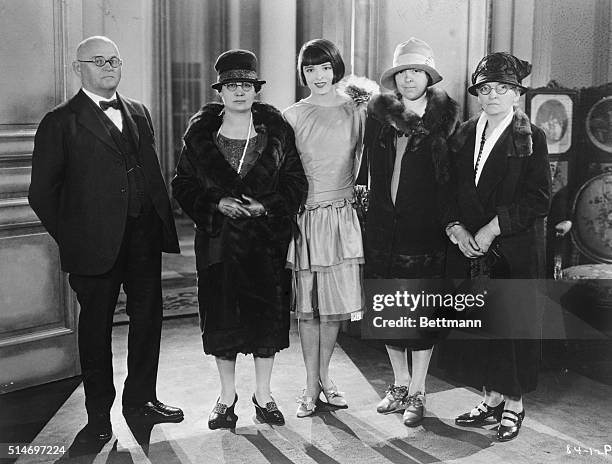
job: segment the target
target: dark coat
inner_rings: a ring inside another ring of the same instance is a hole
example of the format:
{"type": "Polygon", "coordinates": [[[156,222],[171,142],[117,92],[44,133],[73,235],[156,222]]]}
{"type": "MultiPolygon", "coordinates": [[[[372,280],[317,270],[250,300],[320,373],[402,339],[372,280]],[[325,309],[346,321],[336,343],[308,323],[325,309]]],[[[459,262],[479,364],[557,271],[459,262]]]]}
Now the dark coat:
{"type": "MultiPolygon", "coordinates": [[[[513,278],[536,278],[545,276],[545,242],[544,223],[550,207],[551,189],[551,180],[546,141],[543,131],[532,124],[524,113],[517,109],[511,124],[502,134],[493,148],[482,171],[478,186],[474,182],[473,155],[474,151],[477,116],[461,125],[451,142],[453,153],[453,170],[456,176],[453,203],[444,222],[461,221],[473,235],[497,215],[499,219],[501,234],[497,239],[506,271],[498,277],[513,278]]],[[[449,257],[449,273],[457,278],[469,275],[469,260],[454,246],[449,257]]]]}
{"type": "MultiPolygon", "coordinates": [[[[544,222],[550,206],[551,178],[544,133],[530,122],[527,116],[517,108],[511,124],[502,134],[493,148],[484,166],[478,185],[475,186],[473,162],[477,117],[462,124],[451,141],[455,192],[446,222],[461,221],[473,235],[497,214],[501,231],[496,240],[501,258],[491,265],[481,267],[490,271],[490,277],[499,278],[526,279],[543,277],[545,272],[545,242],[544,222]]],[[[508,395],[517,397],[535,389],[537,384],[539,353],[539,340],[509,339],[514,328],[530,327],[536,330],[540,319],[535,289],[523,284],[508,283],[497,289],[495,300],[491,293],[487,297],[492,302],[485,309],[496,322],[492,329],[503,331],[504,339],[462,341],[448,341],[441,351],[441,362],[450,376],[463,383],[479,389],[483,387],[508,395]]],[[[449,249],[447,269],[449,276],[459,278],[473,276],[474,266],[469,264],[485,259],[471,260],[465,257],[455,245],[449,249]]]]}
{"type": "Polygon", "coordinates": [[[423,118],[405,109],[399,97],[389,93],[376,96],[369,102],[365,136],[365,155],[370,175],[369,203],[366,224],[366,276],[385,278],[414,278],[441,275],[447,241],[441,220],[444,216],[450,169],[447,142],[459,123],[459,107],[443,90],[429,88],[428,93],[428,102],[423,118]],[[410,137],[402,162],[399,185],[395,205],[392,201],[390,188],[396,154],[395,141],[398,130],[410,137]],[[426,262],[419,258],[425,256],[426,262]]]}
{"type": "Polygon", "coordinates": [[[290,298],[290,272],[285,269],[287,252],[292,232],[292,219],[304,201],[307,191],[307,181],[295,147],[293,131],[276,109],[263,103],[254,103],[252,109],[255,128],[259,135],[266,138],[265,147],[247,173],[242,178],[230,165],[215,144],[214,137],[222,122],[222,104],[212,103],[206,105],[192,117],[184,137],[184,146],[172,184],[175,197],[187,215],[193,219],[197,227],[195,248],[199,283],[199,299],[205,352],[220,356],[231,355],[237,352],[254,353],[265,356],[288,346],[290,298]],[[268,215],[255,218],[229,219],[217,210],[218,201],[225,196],[239,197],[243,194],[253,197],[265,205],[268,215]]]}
{"type": "MultiPolygon", "coordinates": [[[[109,270],[116,261],[125,230],[128,208],[128,179],[124,157],[102,119],[107,117],[83,91],[79,91],[73,98],[55,108],[42,119],[36,134],[32,162],[32,175],[29,193],[29,202],[44,226],[59,246],[62,269],[67,272],[84,275],[99,275],[109,270]]],[[[147,108],[139,102],[117,95],[123,108],[124,120],[133,139],[155,210],[163,222],[163,238],[162,251],[179,253],[179,245],[167,191],[156,154],[152,122],[147,108]]]]}
{"type": "MultiPolygon", "coordinates": [[[[365,271],[366,278],[407,279],[443,277],[447,244],[441,221],[448,193],[450,170],[447,141],[458,125],[459,107],[443,90],[430,88],[427,95],[428,101],[422,118],[405,108],[401,100],[394,94],[386,93],[373,97],[369,103],[365,134],[365,155],[370,176],[369,202],[366,220],[365,247],[366,262],[365,271]],[[410,138],[402,160],[395,205],[391,197],[391,182],[396,155],[396,136],[399,131],[410,138]]],[[[402,339],[385,340],[386,344],[416,350],[430,349],[440,333],[427,331],[416,328],[407,328],[402,331],[402,339]]]]}

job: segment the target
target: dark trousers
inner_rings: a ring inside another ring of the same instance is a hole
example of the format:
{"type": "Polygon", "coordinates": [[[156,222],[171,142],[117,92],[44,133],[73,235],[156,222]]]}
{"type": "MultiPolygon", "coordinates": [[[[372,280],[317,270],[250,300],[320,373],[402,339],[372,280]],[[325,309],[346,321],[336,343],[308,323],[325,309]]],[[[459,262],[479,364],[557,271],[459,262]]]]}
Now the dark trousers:
{"type": "Polygon", "coordinates": [[[108,415],[116,394],[113,382],[111,339],[113,316],[121,285],[127,296],[127,313],[129,317],[128,356],[127,362],[128,373],[124,386],[122,402],[124,406],[139,405],[156,398],[156,387],[162,320],[161,265],[161,219],[152,211],[134,218],[128,217],[125,233],[116,263],[106,274],[91,276],[71,274],[69,280],[81,307],[78,329],[80,360],[86,399],[86,408],[91,421],[108,415]]]}

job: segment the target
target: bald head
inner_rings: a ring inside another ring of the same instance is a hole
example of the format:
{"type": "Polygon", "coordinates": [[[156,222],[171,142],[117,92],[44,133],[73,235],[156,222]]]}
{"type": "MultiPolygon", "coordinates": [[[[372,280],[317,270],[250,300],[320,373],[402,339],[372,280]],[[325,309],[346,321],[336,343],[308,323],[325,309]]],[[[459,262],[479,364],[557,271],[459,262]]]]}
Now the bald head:
{"type": "Polygon", "coordinates": [[[113,58],[121,58],[116,44],[107,37],[101,36],[92,36],[82,41],[77,48],[76,59],[72,64],[74,72],[79,76],[83,88],[97,95],[107,98],[111,98],[115,92],[121,78],[121,61],[115,69],[111,65],[109,60],[113,58]],[[97,59],[102,66],[96,66],[95,61],[97,59]]]}
{"type": "Polygon", "coordinates": [[[77,47],[77,60],[81,60],[88,59],[95,55],[100,48],[106,49],[113,48],[115,56],[120,57],[119,51],[117,45],[110,39],[104,36],[92,36],[81,41],[77,47]]]}

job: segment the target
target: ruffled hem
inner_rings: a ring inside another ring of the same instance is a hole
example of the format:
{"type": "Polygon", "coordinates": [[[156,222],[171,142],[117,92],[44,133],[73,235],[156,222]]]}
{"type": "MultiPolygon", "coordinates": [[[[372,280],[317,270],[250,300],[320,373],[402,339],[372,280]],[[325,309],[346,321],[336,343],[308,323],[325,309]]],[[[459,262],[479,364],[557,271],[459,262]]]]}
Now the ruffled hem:
{"type": "Polygon", "coordinates": [[[351,258],[342,260],[342,262],[328,266],[313,266],[309,269],[296,269],[292,263],[287,262],[285,267],[295,272],[333,272],[338,266],[347,265],[361,265],[365,264],[365,260],[362,256],[361,258],[351,258]]]}
{"type": "Polygon", "coordinates": [[[364,256],[361,230],[357,213],[354,207],[355,199],[340,199],[306,205],[305,210],[297,216],[297,224],[300,233],[291,241],[288,252],[286,267],[295,271],[301,271],[306,270],[326,273],[326,269],[341,264],[364,264],[364,256]]]}

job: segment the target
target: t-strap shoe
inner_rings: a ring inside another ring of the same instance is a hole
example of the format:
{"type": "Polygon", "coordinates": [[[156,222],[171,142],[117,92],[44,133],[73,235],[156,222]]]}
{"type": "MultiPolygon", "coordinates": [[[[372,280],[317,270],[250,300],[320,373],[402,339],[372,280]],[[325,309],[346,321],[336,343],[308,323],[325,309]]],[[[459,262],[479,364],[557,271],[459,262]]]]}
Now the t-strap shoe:
{"type": "Polygon", "coordinates": [[[477,405],[472,411],[462,414],[455,419],[455,424],[461,426],[475,426],[485,424],[488,418],[492,418],[497,422],[501,421],[502,412],[505,406],[505,402],[502,401],[499,405],[492,407],[483,402],[477,405]]]}
{"type": "Polygon", "coordinates": [[[297,411],[297,417],[301,418],[309,416],[314,414],[316,409],[316,404],[315,397],[307,396],[304,388],[302,395],[297,398],[297,402],[299,405],[297,411]]]}
{"type": "Polygon", "coordinates": [[[405,410],[403,414],[403,419],[404,425],[411,427],[418,425],[422,420],[424,416],[425,404],[426,399],[424,393],[418,392],[413,395],[409,395],[407,399],[406,404],[405,410]]]}
{"type": "Polygon", "coordinates": [[[332,385],[330,388],[326,388],[319,382],[321,389],[319,396],[319,400],[323,403],[330,405],[336,408],[343,409],[348,408],[348,405],[344,396],[344,392],[339,391],[336,385],[332,383],[332,385]]]}
{"type": "Polygon", "coordinates": [[[507,426],[500,424],[498,428],[497,435],[497,441],[503,442],[511,440],[517,437],[522,424],[522,422],[525,416],[524,408],[519,414],[511,410],[503,409],[502,419],[508,421],[513,422],[513,425],[507,426]]]}
{"type": "Polygon", "coordinates": [[[234,403],[230,406],[219,402],[219,397],[208,419],[208,427],[212,430],[224,428],[229,429],[235,428],[238,417],[234,412],[234,408],[238,398],[236,393],[234,403]]]}
{"type": "Polygon", "coordinates": [[[285,425],[285,420],[283,415],[278,408],[276,402],[273,400],[266,403],[265,407],[260,406],[257,401],[254,393],[251,399],[255,406],[256,417],[262,422],[274,425],[285,425]]]}
{"type": "Polygon", "coordinates": [[[403,385],[396,386],[390,384],[385,392],[385,397],[377,404],[377,412],[381,414],[389,414],[397,412],[403,412],[405,409],[406,400],[408,392],[408,387],[403,385]]]}

